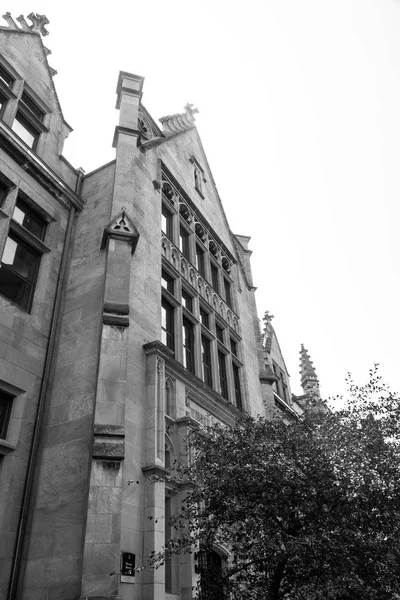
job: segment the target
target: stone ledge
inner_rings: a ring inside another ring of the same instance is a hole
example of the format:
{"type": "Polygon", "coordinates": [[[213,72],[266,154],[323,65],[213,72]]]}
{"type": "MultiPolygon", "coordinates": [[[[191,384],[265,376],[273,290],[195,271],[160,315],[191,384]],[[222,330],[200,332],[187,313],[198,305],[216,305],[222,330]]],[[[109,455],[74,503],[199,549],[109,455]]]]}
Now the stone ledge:
{"type": "Polygon", "coordinates": [[[103,323],[107,325],[109,325],[121,327],[129,327],[129,317],[125,316],[103,313],[103,323]]]}
{"type": "Polygon", "coordinates": [[[122,425],[98,424],[94,424],[94,435],[103,436],[124,437],[125,435],[124,430],[124,426],[122,425]]]}
{"type": "Polygon", "coordinates": [[[119,461],[124,460],[125,456],[125,452],[124,441],[108,441],[95,439],[94,442],[92,458],[95,459],[104,459],[108,460],[119,461]]]}
{"type": "Polygon", "coordinates": [[[111,302],[105,301],[103,311],[104,309],[104,313],[112,313],[116,315],[128,315],[129,313],[129,305],[125,303],[113,302],[111,302]]]}

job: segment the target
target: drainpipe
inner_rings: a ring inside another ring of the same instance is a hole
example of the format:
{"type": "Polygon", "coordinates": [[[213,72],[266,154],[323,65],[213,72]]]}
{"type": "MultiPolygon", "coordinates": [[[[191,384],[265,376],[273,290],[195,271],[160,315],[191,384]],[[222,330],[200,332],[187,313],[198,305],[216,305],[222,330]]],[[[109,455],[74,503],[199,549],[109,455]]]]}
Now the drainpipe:
{"type": "MultiPolygon", "coordinates": [[[[31,446],[19,520],[8,593],[7,600],[16,600],[21,566],[23,549],[27,531],[28,514],[33,486],[35,469],[39,450],[39,445],[49,380],[52,368],[57,326],[59,319],[63,286],[72,232],[73,222],[76,210],[74,206],[71,206],[69,214],[56,289],[55,298],[51,320],[42,380],[38,401],[38,406],[33,430],[31,446]]],[[[83,169],[78,169],[78,176],[75,188],[75,192],[80,195],[84,173],[83,169]]]]}

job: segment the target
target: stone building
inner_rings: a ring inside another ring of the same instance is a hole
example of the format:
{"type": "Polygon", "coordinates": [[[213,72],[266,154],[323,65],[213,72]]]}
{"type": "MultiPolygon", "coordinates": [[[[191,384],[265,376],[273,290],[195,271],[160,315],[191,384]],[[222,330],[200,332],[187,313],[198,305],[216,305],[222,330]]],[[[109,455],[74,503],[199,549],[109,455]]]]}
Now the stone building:
{"type": "MultiPolygon", "coordinates": [[[[118,598],[126,600],[190,599],[197,575],[194,555],[176,558],[161,569],[135,572],[153,549],[159,549],[169,533],[168,517],[184,492],[165,480],[174,459],[185,453],[184,439],[190,427],[217,421],[232,425],[244,411],[260,415],[276,404],[282,411],[293,411],[288,375],[270,320],[266,317],[263,341],[260,334],[250,263],[249,237],[231,233],[195,123],[196,108],[187,104],[183,113],[161,118],[159,127],[142,104],[143,77],[121,71],[117,87],[118,124],[114,136],[115,160],[87,174],[71,165],[62,155],[64,141],[71,130],[62,113],[43,41],[48,20],[40,14],[14,20],[8,12],[0,32],[0,577],[0,598],[28,600],[77,600],[81,598],[118,598]]],[[[215,549],[221,560],[227,559],[222,549],[215,549]]]]}

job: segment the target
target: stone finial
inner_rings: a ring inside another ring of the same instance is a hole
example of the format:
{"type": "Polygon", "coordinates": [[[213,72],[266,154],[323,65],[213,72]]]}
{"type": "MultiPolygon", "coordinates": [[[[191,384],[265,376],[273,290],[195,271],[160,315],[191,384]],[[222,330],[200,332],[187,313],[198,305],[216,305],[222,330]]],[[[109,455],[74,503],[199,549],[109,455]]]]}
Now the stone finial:
{"type": "Polygon", "coordinates": [[[185,131],[194,127],[195,123],[194,115],[199,112],[197,108],[192,104],[187,103],[184,108],[185,112],[180,114],[170,115],[158,119],[163,126],[163,133],[166,135],[171,135],[185,131]]]}
{"type": "Polygon", "coordinates": [[[32,12],[26,17],[32,22],[32,26],[30,26],[31,31],[38,33],[45,37],[49,33],[44,26],[49,24],[49,21],[45,15],[41,15],[37,13],[36,14],[32,12]]]}
{"type": "Polygon", "coordinates": [[[6,12],[2,17],[3,18],[6,20],[8,25],[10,29],[16,30],[20,30],[18,26],[13,19],[10,12],[6,12]]]}
{"type": "Polygon", "coordinates": [[[15,19],[20,23],[21,27],[24,31],[31,31],[31,29],[27,22],[26,21],[23,15],[21,15],[15,19]]]}
{"type": "Polygon", "coordinates": [[[266,326],[267,325],[271,325],[271,322],[273,318],[274,320],[274,315],[270,314],[269,311],[265,311],[264,315],[263,320],[266,326]]]}
{"type": "Polygon", "coordinates": [[[301,344],[300,357],[300,365],[301,385],[305,394],[311,394],[315,398],[320,398],[319,381],[317,376],[316,371],[308,353],[303,344],[301,344]]]}
{"type": "Polygon", "coordinates": [[[45,25],[49,24],[49,21],[45,15],[41,15],[37,13],[30,13],[27,17],[32,23],[32,25],[28,25],[23,15],[21,15],[15,19],[20,23],[21,27],[19,27],[12,17],[10,12],[6,12],[2,17],[7,21],[9,28],[14,30],[31,32],[38,33],[45,37],[49,32],[46,30],[45,25]]]}

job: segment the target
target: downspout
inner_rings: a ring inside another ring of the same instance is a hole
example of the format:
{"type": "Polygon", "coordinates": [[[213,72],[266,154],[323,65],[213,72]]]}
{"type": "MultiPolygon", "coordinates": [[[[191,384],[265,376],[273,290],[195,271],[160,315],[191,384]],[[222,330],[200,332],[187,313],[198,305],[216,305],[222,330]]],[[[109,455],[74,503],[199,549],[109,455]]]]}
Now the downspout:
{"type": "MultiPolygon", "coordinates": [[[[27,530],[28,515],[34,479],[35,468],[39,450],[39,445],[48,385],[53,363],[53,355],[60,312],[62,292],[75,214],[76,210],[72,205],[69,213],[56,290],[53,311],[51,319],[42,380],[38,401],[38,406],[33,431],[32,443],[28,461],[28,465],[23,494],[12,566],[7,600],[16,600],[22,559],[23,548],[27,530]]],[[[78,176],[75,188],[76,194],[80,195],[84,173],[83,169],[78,169],[78,176]]]]}

